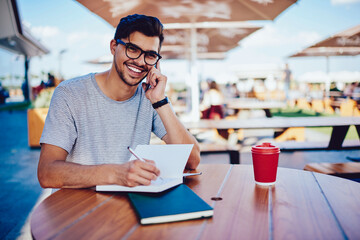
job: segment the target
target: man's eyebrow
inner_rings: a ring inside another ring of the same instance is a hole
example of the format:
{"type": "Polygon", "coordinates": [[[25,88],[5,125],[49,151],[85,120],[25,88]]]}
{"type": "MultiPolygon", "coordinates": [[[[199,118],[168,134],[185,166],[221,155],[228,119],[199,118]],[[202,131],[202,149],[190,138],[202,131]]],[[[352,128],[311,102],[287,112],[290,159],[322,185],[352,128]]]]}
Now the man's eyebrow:
{"type": "Polygon", "coordinates": [[[153,50],[143,50],[142,48],[135,44],[129,41],[128,44],[130,44],[146,52],[155,53],[159,54],[157,51],[153,50]]]}

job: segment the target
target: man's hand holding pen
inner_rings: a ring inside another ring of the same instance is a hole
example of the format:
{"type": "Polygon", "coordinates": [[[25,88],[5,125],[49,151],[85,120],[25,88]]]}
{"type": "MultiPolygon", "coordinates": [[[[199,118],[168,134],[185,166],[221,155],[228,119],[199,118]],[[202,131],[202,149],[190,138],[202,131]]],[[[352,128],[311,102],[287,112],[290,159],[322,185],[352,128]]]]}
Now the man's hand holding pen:
{"type": "Polygon", "coordinates": [[[135,152],[129,145],[128,149],[132,155],[136,157],[138,159],[136,160],[130,161],[123,165],[128,168],[125,175],[121,177],[124,184],[121,185],[132,187],[140,185],[150,185],[152,181],[157,179],[160,174],[160,170],[156,168],[155,163],[154,161],[150,160],[143,159],[142,157],[135,153],[135,152]]]}
{"type": "Polygon", "coordinates": [[[122,186],[134,187],[140,185],[150,185],[152,181],[157,179],[160,174],[159,168],[156,168],[154,161],[148,160],[143,161],[138,159],[122,164],[117,164],[111,165],[111,170],[115,174],[110,174],[111,178],[110,180],[111,184],[124,185],[122,186]]]}

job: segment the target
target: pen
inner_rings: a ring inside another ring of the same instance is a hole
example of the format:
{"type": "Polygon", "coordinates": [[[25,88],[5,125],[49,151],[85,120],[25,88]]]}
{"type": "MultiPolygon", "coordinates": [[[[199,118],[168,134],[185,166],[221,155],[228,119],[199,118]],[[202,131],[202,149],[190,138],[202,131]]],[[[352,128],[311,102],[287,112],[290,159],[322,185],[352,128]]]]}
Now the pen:
{"type": "Polygon", "coordinates": [[[199,172],[197,173],[183,173],[183,177],[192,176],[201,175],[202,173],[203,172],[199,172]]]}
{"type": "Polygon", "coordinates": [[[134,150],[129,147],[131,146],[128,146],[128,149],[132,155],[133,155],[138,159],[144,162],[146,161],[143,159],[143,158],[136,154],[134,150]]]}

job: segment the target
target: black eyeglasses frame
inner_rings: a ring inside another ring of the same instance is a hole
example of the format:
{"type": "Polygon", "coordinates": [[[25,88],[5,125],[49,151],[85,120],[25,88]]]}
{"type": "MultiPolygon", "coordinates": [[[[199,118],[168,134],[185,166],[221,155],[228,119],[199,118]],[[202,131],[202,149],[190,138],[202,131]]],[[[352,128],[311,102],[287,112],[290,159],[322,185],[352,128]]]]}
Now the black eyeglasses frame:
{"type": "Polygon", "coordinates": [[[160,54],[155,51],[145,51],[141,49],[141,48],[134,44],[129,42],[127,43],[119,39],[116,39],[116,43],[119,44],[121,44],[125,46],[125,52],[127,57],[131,59],[138,59],[143,53],[144,55],[144,59],[145,63],[151,66],[153,66],[157,64],[157,62],[163,57],[160,54]],[[130,57],[127,52],[129,47],[133,47],[139,50],[140,52],[139,56],[134,58],[135,57],[130,57]],[[149,54],[155,54],[157,57],[156,63],[150,64],[146,61],[146,56],[149,54]]]}

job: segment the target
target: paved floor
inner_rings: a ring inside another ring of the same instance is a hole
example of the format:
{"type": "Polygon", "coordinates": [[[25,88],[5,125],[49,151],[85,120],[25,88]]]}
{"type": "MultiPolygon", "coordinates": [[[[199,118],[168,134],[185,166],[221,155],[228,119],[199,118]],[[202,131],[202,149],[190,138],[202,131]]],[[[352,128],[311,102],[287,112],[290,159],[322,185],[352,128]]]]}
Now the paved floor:
{"type": "MultiPolygon", "coordinates": [[[[39,149],[30,149],[27,144],[27,126],[26,111],[0,111],[0,182],[1,186],[0,197],[0,239],[31,239],[28,223],[28,217],[36,202],[48,193],[42,190],[37,180],[36,170],[40,151],[39,149]]],[[[302,169],[307,162],[347,162],[346,156],[360,157],[360,150],[344,150],[339,151],[310,151],[288,152],[281,153],[279,161],[279,166],[302,169]]],[[[217,155],[210,155],[202,157],[201,163],[221,163],[221,156],[217,155]]],[[[251,164],[251,154],[248,152],[241,152],[241,164],[251,164]]],[[[224,163],[229,163],[223,155],[224,163]]]]}
{"type": "Polygon", "coordinates": [[[29,149],[27,142],[27,126],[26,111],[0,111],[0,182],[1,186],[0,197],[0,239],[15,239],[19,234],[23,226],[27,219],[28,215],[37,201],[42,191],[37,180],[36,173],[38,158],[40,153],[39,149],[29,149]]]}

